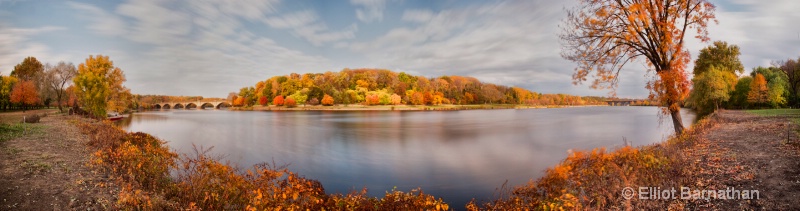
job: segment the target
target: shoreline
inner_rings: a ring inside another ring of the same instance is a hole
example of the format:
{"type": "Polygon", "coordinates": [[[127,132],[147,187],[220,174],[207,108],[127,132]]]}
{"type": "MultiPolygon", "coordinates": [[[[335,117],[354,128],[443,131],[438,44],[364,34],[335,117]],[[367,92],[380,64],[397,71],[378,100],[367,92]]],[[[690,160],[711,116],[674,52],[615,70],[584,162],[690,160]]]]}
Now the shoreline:
{"type": "Polygon", "coordinates": [[[250,107],[231,107],[227,110],[236,111],[446,111],[469,110],[484,110],[507,109],[535,109],[558,108],[586,107],[603,106],[608,106],[606,105],[582,105],[570,106],[566,105],[562,106],[531,106],[511,104],[490,104],[468,105],[442,105],[430,106],[422,105],[418,106],[408,105],[381,105],[369,106],[357,104],[351,104],[347,105],[322,106],[320,105],[313,106],[307,105],[305,106],[301,105],[293,108],[289,108],[282,106],[276,106],[272,105],[268,106],[262,106],[258,105],[250,107]]]}

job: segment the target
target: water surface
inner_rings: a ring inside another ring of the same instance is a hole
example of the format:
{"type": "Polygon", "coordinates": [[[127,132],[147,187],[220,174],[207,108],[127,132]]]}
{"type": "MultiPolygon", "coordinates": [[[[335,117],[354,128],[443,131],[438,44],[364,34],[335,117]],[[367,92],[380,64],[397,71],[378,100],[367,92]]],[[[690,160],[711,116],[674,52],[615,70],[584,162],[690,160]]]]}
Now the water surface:
{"type": "MultiPolygon", "coordinates": [[[[660,125],[657,107],[580,107],[576,108],[505,110],[430,111],[297,111],[272,112],[211,110],[169,110],[138,113],[120,123],[128,130],[146,132],[168,141],[169,146],[182,153],[192,153],[192,144],[205,147],[214,146],[213,153],[227,155],[227,159],[244,167],[263,162],[290,164],[289,169],[311,179],[320,180],[328,193],[345,193],[367,187],[371,196],[380,196],[395,187],[403,192],[420,187],[426,192],[442,198],[456,208],[461,207],[473,198],[480,200],[488,200],[506,180],[510,186],[520,185],[542,176],[545,169],[556,164],[565,158],[569,149],[584,150],[600,147],[614,148],[623,145],[623,136],[634,145],[645,145],[662,141],[673,132],[671,121],[667,115],[660,125]]],[[[695,116],[683,109],[683,121],[687,126],[694,120],[695,116]]]]}

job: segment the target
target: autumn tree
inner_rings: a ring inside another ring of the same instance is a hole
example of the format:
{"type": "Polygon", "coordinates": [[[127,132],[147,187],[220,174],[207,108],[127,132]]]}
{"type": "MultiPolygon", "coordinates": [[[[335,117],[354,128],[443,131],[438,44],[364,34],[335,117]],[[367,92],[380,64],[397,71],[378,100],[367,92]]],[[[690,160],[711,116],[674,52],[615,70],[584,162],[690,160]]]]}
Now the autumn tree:
{"type": "Polygon", "coordinates": [[[734,90],[736,82],[736,76],[728,70],[715,66],[711,66],[710,68],[692,79],[693,83],[693,89],[688,99],[691,104],[700,115],[707,115],[718,109],[722,103],[726,102],[731,98],[731,94],[734,90]]]}
{"type": "Polygon", "coordinates": [[[396,94],[392,94],[390,97],[390,104],[395,105],[400,105],[401,103],[401,98],[400,96],[396,94]]]}
{"type": "Polygon", "coordinates": [[[22,104],[23,108],[23,112],[25,112],[25,107],[33,105],[39,103],[38,91],[37,91],[33,81],[24,80],[15,84],[12,91],[10,95],[10,101],[13,103],[17,103],[22,104]]]}
{"type": "Polygon", "coordinates": [[[307,91],[308,93],[308,89],[304,89],[295,92],[288,97],[291,98],[297,102],[303,104],[304,106],[308,98],[307,91]]]}
{"type": "Polygon", "coordinates": [[[693,88],[687,100],[690,106],[696,110],[701,115],[707,115],[718,109],[722,103],[728,102],[737,82],[737,73],[741,74],[744,70],[743,66],[738,57],[740,54],[738,45],[728,45],[727,42],[720,41],[716,41],[711,45],[700,50],[700,54],[695,62],[695,66],[693,71],[694,77],[692,80],[693,84],[693,88]]]}
{"type": "Polygon", "coordinates": [[[268,100],[266,96],[260,96],[258,101],[259,105],[266,106],[268,104],[268,100]]]}
{"type": "Polygon", "coordinates": [[[684,45],[684,37],[691,28],[697,31],[697,38],[704,42],[708,41],[707,23],[714,19],[714,6],[706,0],[637,0],[623,1],[601,0],[580,0],[580,5],[569,12],[562,27],[563,31],[560,37],[563,42],[562,56],[578,64],[572,79],[577,84],[584,82],[592,72],[595,76],[591,88],[616,88],[620,70],[631,61],[643,57],[649,67],[648,71],[654,71],[653,79],[649,80],[646,87],[650,90],[650,99],[657,100],[663,105],[662,113],[670,113],[676,134],[681,134],[684,128],[680,114],[680,104],[688,94],[689,84],[685,68],[691,57],[684,45]]]}
{"type": "Polygon", "coordinates": [[[769,102],[769,91],[767,87],[767,83],[766,80],[762,74],[756,74],[753,80],[750,85],[750,90],[748,94],[748,102],[754,104],[762,106],[769,102]]]}
{"type": "Polygon", "coordinates": [[[89,56],[84,63],[78,64],[78,74],[72,79],[76,89],[76,94],[82,107],[93,115],[98,118],[105,118],[107,110],[121,111],[121,109],[127,108],[127,103],[130,98],[130,91],[122,85],[126,80],[123,71],[119,68],[114,66],[108,56],[99,55],[95,56],[89,56]]]}
{"type": "Polygon", "coordinates": [[[327,106],[332,106],[334,103],[334,98],[329,95],[325,94],[322,99],[321,101],[322,105],[327,106]]]}
{"type": "Polygon", "coordinates": [[[65,95],[65,89],[68,84],[77,74],[77,70],[75,66],[71,63],[67,63],[62,61],[58,63],[58,64],[47,69],[45,73],[45,80],[47,83],[47,88],[54,92],[56,96],[56,101],[60,112],[63,112],[63,106],[62,108],[63,101],[67,99],[65,95]]]}
{"type": "Polygon", "coordinates": [[[10,96],[15,84],[18,83],[18,79],[16,77],[12,76],[0,76],[0,106],[4,110],[8,109],[11,105],[10,96]]]}
{"type": "Polygon", "coordinates": [[[296,107],[297,103],[296,104],[296,100],[291,97],[287,97],[285,100],[284,104],[287,108],[291,108],[296,107]]]}
{"type": "Polygon", "coordinates": [[[284,101],[285,101],[283,96],[281,95],[279,95],[275,97],[272,102],[274,104],[272,105],[278,106],[282,106],[284,105],[284,101]]]}
{"type": "Polygon", "coordinates": [[[739,59],[740,51],[739,47],[736,45],[728,45],[728,43],[723,41],[716,41],[711,45],[701,49],[697,59],[695,61],[695,65],[693,71],[693,75],[699,75],[710,70],[715,65],[719,70],[724,70],[733,74],[742,74],[744,71],[744,67],[739,59]]]}
{"type": "Polygon", "coordinates": [[[34,57],[26,57],[21,63],[16,65],[10,74],[10,75],[15,77],[21,80],[32,81],[36,80],[38,76],[44,72],[44,65],[40,62],[34,57]]]}

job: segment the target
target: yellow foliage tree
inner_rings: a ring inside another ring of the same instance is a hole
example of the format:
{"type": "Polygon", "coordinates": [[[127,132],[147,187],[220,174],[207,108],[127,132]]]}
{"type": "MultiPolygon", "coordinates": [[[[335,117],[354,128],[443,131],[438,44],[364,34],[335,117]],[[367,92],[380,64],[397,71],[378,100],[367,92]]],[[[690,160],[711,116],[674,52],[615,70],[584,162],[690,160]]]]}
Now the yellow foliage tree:
{"type": "Polygon", "coordinates": [[[99,55],[95,56],[91,56],[78,66],[78,74],[73,80],[76,90],[76,94],[82,107],[96,117],[101,118],[106,116],[107,110],[122,111],[126,108],[131,96],[130,90],[122,85],[126,80],[124,75],[121,69],[114,66],[108,56],[99,55]]]}

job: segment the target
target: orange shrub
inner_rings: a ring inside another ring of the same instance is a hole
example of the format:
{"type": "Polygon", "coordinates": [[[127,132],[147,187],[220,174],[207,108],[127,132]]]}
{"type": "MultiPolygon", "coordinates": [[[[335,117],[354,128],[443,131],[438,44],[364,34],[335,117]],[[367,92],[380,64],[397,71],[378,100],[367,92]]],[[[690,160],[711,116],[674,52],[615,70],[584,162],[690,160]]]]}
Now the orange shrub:
{"type": "Polygon", "coordinates": [[[296,102],[293,98],[289,97],[288,99],[287,97],[284,103],[284,104],[287,108],[291,108],[296,107],[296,102]]]}
{"type": "Polygon", "coordinates": [[[334,105],[334,101],[333,97],[329,96],[330,95],[325,94],[322,99],[321,103],[325,106],[330,106],[334,105]]]}
{"type": "Polygon", "coordinates": [[[277,96],[273,99],[273,104],[277,106],[283,106],[284,104],[284,97],[281,95],[277,96]]]}

